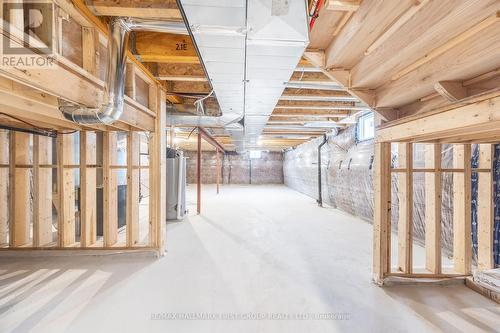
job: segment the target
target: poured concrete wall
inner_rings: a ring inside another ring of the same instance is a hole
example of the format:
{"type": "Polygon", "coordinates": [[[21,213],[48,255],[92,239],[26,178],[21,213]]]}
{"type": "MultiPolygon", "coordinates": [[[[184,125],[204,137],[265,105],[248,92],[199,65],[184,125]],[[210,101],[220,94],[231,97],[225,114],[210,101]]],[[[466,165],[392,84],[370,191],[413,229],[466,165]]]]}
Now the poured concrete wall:
{"type": "MultiPolygon", "coordinates": [[[[224,184],[283,184],[283,154],[280,152],[262,152],[262,157],[259,159],[250,159],[248,154],[238,154],[231,152],[227,152],[224,156],[220,155],[223,165],[221,173],[221,178],[224,184]]],[[[212,184],[216,182],[216,155],[214,151],[204,151],[202,154],[202,183],[208,184],[212,184]]],[[[196,183],[196,151],[186,151],[185,154],[188,157],[187,162],[187,179],[188,183],[196,183]]]]}

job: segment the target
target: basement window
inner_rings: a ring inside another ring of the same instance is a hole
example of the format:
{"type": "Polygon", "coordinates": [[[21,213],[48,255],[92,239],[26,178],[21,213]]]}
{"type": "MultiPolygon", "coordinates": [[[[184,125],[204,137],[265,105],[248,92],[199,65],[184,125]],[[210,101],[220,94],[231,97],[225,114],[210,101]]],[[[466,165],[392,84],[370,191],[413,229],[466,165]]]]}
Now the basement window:
{"type": "Polygon", "coordinates": [[[260,159],[262,154],[262,151],[258,150],[250,150],[249,153],[249,157],[252,159],[260,159]]]}
{"type": "Polygon", "coordinates": [[[356,130],[357,134],[357,141],[359,142],[371,139],[375,138],[374,137],[374,114],[375,113],[372,112],[365,114],[358,118],[357,126],[356,130]]]}

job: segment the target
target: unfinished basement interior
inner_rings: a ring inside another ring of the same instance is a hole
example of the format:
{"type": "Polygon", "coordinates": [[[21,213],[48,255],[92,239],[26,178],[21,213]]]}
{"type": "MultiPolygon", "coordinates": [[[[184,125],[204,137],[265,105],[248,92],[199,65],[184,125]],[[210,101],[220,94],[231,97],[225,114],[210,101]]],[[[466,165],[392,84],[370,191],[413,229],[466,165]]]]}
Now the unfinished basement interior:
{"type": "Polygon", "coordinates": [[[0,77],[0,332],[500,332],[500,0],[1,0],[0,77]]]}

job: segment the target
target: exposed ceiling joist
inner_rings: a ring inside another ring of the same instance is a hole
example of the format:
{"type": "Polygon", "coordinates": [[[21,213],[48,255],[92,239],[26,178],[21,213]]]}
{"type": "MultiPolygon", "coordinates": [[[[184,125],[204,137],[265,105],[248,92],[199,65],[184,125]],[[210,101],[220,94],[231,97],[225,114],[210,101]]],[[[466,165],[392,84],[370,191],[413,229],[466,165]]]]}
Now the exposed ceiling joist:
{"type": "Polygon", "coordinates": [[[143,0],[139,1],[129,0],[86,0],[87,5],[96,16],[117,16],[126,17],[149,18],[155,18],[169,20],[182,20],[182,17],[175,0],[143,0]]]}

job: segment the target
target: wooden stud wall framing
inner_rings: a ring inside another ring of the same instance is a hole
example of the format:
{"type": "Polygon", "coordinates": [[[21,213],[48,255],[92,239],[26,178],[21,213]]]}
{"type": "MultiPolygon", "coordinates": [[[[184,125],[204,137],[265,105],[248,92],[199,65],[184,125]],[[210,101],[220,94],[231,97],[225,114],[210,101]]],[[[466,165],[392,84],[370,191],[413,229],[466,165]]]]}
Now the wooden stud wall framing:
{"type": "Polygon", "coordinates": [[[49,245],[52,241],[52,169],[43,167],[41,165],[52,165],[52,139],[48,137],[33,135],[33,224],[33,247],[39,247],[49,245]]]}
{"type": "Polygon", "coordinates": [[[391,233],[390,229],[391,207],[391,175],[390,171],[391,163],[391,147],[389,142],[375,143],[374,179],[374,223],[373,228],[374,232],[373,249],[373,280],[377,283],[381,283],[390,271],[391,262],[390,261],[390,255],[391,233]]]}
{"type": "Polygon", "coordinates": [[[492,165],[494,154],[494,146],[490,144],[479,144],[479,169],[490,169],[489,172],[482,172],[478,173],[478,195],[477,199],[478,203],[478,213],[477,218],[478,224],[477,228],[478,240],[478,270],[485,270],[494,268],[494,259],[492,246],[493,242],[494,224],[494,206],[493,202],[494,198],[493,193],[493,174],[492,165]]]}
{"type": "MultiPolygon", "coordinates": [[[[9,168],[0,168],[0,246],[8,245],[9,235],[9,194],[8,190],[9,186],[9,168]]],[[[0,130],[0,164],[9,164],[9,135],[8,131],[4,130],[0,130]]]]}
{"type": "Polygon", "coordinates": [[[400,143],[398,146],[399,164],[399,168],[404,168],[406,172],[398,174],[399,215],[398,230],[398,270],[409,274],[412,273],[413,221],[413,148],[412,144],[406,143],[400,143]]]}
{"type": "Polygon", "coordinates": [[[80,133],[80,212],[81,234],[80,242],[82,247],[90,246],[96,243],[97,233],[96,221],[97,217],[96,199],[97,174],[97,170],[95,166],[97,164],[96,155],[96,132],[82,131],[80,133]]]}
{"type": "Polygon", "coordinates": [[[382,283],[386,277],[393,276],[416,278],[445,278],[471,275],[472,271],[471,201],[472,191],[472,172],[478,172],[477,218],[478,224],[478,250],[477,269],[482,270],[494,268],[493,247],[493,185],[492,164],[494,151],[492,144],[479,144],[479,162],[477,168],[472,169],[471,158],[472,145],[468,143],[453,144],[453,168],[443,168],[441,159],[442,147],[440,143],[425,143],[425,168],[413,168],[413,142],[398,143],[398,166],[391,169],[391,142],[377,142],[375,146],[374,190],[375,196],[373,277],[375,282],[382,283]],[[425,172],[425,270],[416,272],[412,262],[413,204],[412,178],[414,172],[425,172]],[[444,273],[441,261],[441,236],[442,176],[443,172],[453,173],[453,263],[452,272],[444,273]],[[397,173],[398,179],[399,212],[398,233],[398,261],[393,269],[390,264],[391,242],[391,213],[391,173],[397,173]]]}
{"type": "Polygon", "coordinates": [[[10,135],[10,177],[9,181],[10,185],[10,209],[9,216],[11,217],[10,222],[10,246],[14,247],[27,245],[30,241],[30,209],[26,209],[31,206],[30,201],[30,170],[26,168],[20,168],[16,165],[25,165],[30,163],[29,155],[30,135],[26,133],[17,132],[10,135]]]}
{"type": "Polygon", "coordinates": [[[426,269],[435,274],[441,274],[441,203],[442,191],[441,158],[442,148],[440,144],[431,144],[425,146],[425,168],[434,168],[434,172],[425,173],[425,233],[426,269]]]}
{"type": "Polygon", "coordinates": [[[453,149],[453,168],[464,168],[464,173],[454,173],[453,176],[453,241],[453,254],[454,270],[459,273],[466,274],[471,274],[471,250],[472,252],[471,238],[471,148],[468,143],[463,145],[455,145],[453,149]]]}
{"type": "Polygon", "coordinates": [[[105,132],[103,135],[103,201],[103,231],[104,247],[111,247],[117,243],[118,236],[117,234],[118,230],[117,195],[117,183],[115,171],[110,166],[115,164],[116,160],[117,144],[116,132],[105,132]]]}
{"type": "Polygon", "coordinates": [[[57,181],[58,189],[58,203],[59,207],[58,212],[58,247],[64,247],[73,246],[75,242],[75,202],[73,169],[65,166],[66,165],[73,165],[73,137],[70,135],[59,135],[57,138],[57,173],[58,177],[57,181]]]}
{"type": "MultiPolygon", "coordinates": [[[[82,249],[130,249],[139,247],[160,251],[164,251],[165,198],[166,194],[165,171],[166,138],[165,134],[166,96],[161,85],[147,69],[128,51],[126,91],[124,111],[120,120],[111,125],[90,125],[83,127],[64,118],[58,108],[58,98],[83,105],[96,106],[102,97],[103,85],[103,52],[106,48],[108,30],[104,23],[93,15],[81,1],[56,1],[54,42],[57,60],[53,69],[49,71],[7,69],[0,78],[0,105],[6,114],[18,117],[58,131],[57,139],[14,131],[0,130],[0,249],[62,249],[78,247],[82,249]],[[141,168],[149,168],[150,187],[149,204],[149,244],[141,244],[139,237],[139,176],[141,168]],[[124,169],[127,173],[126,241],[122,244],[118,234],[117,169],[124,169]],[[103,174],[103,242],[98,241],[97,230],[97,196],[98,176],[101,169],[103,174]],[[116,166],[117,142],[117,130],[127,131],[127,165],[116,166]],[[140,166],[139,153],[140,131],[148,132],[150,139],[150,166],[140,166]],[[71,129],[80,133],[79,164],[74,161],[74,135],[71,129]],[[63,55],[64,43],[74,39],[80,47],[71,49],[76,53],[67,56],[63,55]],[[102,166],[100,160],[97,134],[101,130],[103,134],[102,166]],[[80,194],[76,196],[74,175],[77,168],[80,173],[80,194]],[[72,27],[80,27],[81,31],[63,29],[64,21],[73,23],[72,27]],[[52,206],[56,207],[57,219],[53,219],[52,206]],[[80,203],[78,220],[76,203],[80,203]],[[55,168],[57,173],[55,177],[51,174],[55,168]],[[57,236],[52,235],[57,228],[57,236]],[[55,150],[52,144],[55,139],[55,150]]],[[[23,15],[16,15],[10,22],[12,27],[23,28],[23,15]]]]}
{"type": "Polygon", "coordinates": [[[138,133],[134,132],[128,132],[127,139],[127,213],[126,217],[127,229],[127,246],[131,247],[135,245],[139,242],[139,208],[137,203],[139,202],[139,185],[140,187],[139,178],[140,170],[134,167],[139,165],[140,154],[140,142],[138,133]]]}

